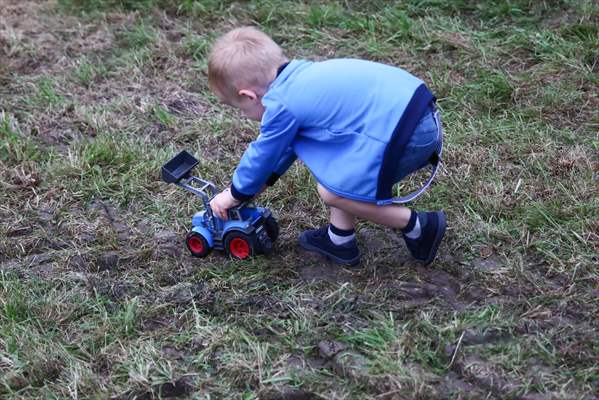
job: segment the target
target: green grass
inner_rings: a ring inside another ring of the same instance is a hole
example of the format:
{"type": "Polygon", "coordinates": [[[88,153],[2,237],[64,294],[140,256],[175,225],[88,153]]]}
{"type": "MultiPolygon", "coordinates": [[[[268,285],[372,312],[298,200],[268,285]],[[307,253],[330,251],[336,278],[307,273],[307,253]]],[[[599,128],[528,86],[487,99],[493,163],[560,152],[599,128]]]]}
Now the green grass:
{"type": "Polygon", "coordinates": [[[100,59],[95,59],[91,60],[84,57],[77,63],[77,67],[72,71],[72,77],[74,81],[88,89],[92,87],[93,83],[98,81],[106,77],[108,71],[100,59]]]}
{"type": "Polygon", "coordinates": [[[596,333],[599,236],[599,157],[599,101],[597,89],[599,7],[593,1],[457,0],[310,2],[259,0],[244,2],[184,0],[60,0],[55,3],[24,2],[5,11],[4,63],[0,68],[0,376],[0,397],[9,399],[50,398],[290,398],[294,396],[332,399],[451,398],[514,398],[531,394],[543,399],[588,399],[599,391],[599,344],[596,333]],[[220,104],[208,89],[205,71],[211,41],[235,25],[257,24],[282,45],[291,58],[361,57],[400,66],[423,78],[438,97],[446,134],[443,170],[430,190],[413,205],[419,209],[446,209],[450,227],[436,263],[426,269],[411,262],[398,236],[387,229],[361,221],[358,233],[364,256],[361,269],[341,269],[298,249],[295,240],[303,229],[325,223],[328,212],[316,194],[314,177],[298,164],[258,200],[275,212],[282,231],[274,255],[237,263],[216,252],[201,261],[188,256],[183,243],[192,214],[202,207],[200,200],[160,181],[160,166],[183,147],[201,158],[195,173],[224,187],[245,147],[255,138],[258,126],[220,104]],[[337,354],[322,353],[327,340],[342,346],[337,354]]]}

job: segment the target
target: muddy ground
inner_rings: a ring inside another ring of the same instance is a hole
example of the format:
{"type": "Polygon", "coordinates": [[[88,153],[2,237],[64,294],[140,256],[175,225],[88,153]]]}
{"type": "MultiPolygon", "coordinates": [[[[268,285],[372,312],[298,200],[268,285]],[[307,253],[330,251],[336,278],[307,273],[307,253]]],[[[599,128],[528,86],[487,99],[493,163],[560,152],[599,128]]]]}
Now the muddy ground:
{"type": "MultiPolygon", "coordinates": [[[[121,2],[122,8],[76,1],[48,2],[0,0],[1,185],[0,224],[0,398],[253,398],[272,399],[361,398],[392,399],[429,398],[596,399],[599,388],[598,296],[597,147],[597,59],[583,52],[580,59],[588,68],[560,64],[544,53],[529,54],[513,36],[496,44],[474,20],[500,18],[465,5],[439,9],[444,18],[438,30],[416,9],[406,7],[405,17],[434,30],[422,39],[406,36],[410,48],[386,46],[386,40],[374,41],[357,16],[372,12],[378,24],[385,22],[385,9],[352,2],[355,12],[327,20],[344,6],[251,2],[121,2]],[[423,267],[411,259],[400,236],[390,229],[362,223],[357,231],[364,259],[358,268],[342,268],[299,248],[295,239],[302,230],[325,222],[326,213],[313,188],[314,181],[299,164],[261,201],[275,212],[282,230],[273,254],[244,263],[215,252],[205,259],[190,258],[183,242],[191,217],[201,203],[160,181],[159,166],[182,147],[190,149],[203,160],[197,171],[224,185],[244,148],[254,137],[256,127],[217,103],[206,87],[205,55],[211,39],[232,25],[259,23],[299,57],[355,56],[400,64],[433,81],[448,120],[447,164],[436,185],[417,207],[446,207],[451,223],[435,263],[423,267]],[[576,88],[555,86],[556,95],[570,101],[537,100],[545,85],[574,81],[576,88]],[[452,85],[466,89],[474,108],[461,107],[452,85]],[[499,76],[494,68],[504,69],[513,90],[506,95],[499,76]],[[511,117],[494,107],[500,98],[512,112],[511,117]],[[496,45],[501,50],[487,60],[479,55],[496,45]],[[521,128],[528,139],[510,135],[521,128]]],[[[571,8],[559,2],[562,11],[540,7],[513,14],[504,23],[528,31],[526,16],[543,13],[541,35],[548,41],[596,33],[597,8],[571,8]]],[[[384,37],[388,33],[379,27],[370,30],[384,37]]]]}

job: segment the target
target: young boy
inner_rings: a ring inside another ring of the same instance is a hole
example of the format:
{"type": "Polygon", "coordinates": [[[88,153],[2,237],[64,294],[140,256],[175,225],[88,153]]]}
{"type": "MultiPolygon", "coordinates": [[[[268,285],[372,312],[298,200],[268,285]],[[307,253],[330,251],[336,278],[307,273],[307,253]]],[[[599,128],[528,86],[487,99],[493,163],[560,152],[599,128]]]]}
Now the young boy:
{"type": "Polygon", "coordinates": [[[302,248],[323,254],[336,263],[354,265],[359,262],[360,254],[354,234],[357,217],[400,230],[413,257],[426,264],[433,261],[446,229],[445,212],[417,212],[393,203],[392,186],[412,172],[438,160],[441,138],[440,122],[435,112],[434,97],[421,80],[398,68],[363,60],[337,59],[320,62],[287,59],[279,46],[263,32],[251,27],[243,27],[231,31],[216,41],[209,56],[208,85],[221,101],[241,110],[245,116],[261,122],[260,135],[248,147],[234,173],[231,186],[215,196],[210,203],[213,213],[226,220],[226,210],[251,198],[273,183],[286,171],[296,158],[300,158],[316,178],[318,194],[330,209],[330,223],[318,229],[303,231],[299,240],[302,248]]]}

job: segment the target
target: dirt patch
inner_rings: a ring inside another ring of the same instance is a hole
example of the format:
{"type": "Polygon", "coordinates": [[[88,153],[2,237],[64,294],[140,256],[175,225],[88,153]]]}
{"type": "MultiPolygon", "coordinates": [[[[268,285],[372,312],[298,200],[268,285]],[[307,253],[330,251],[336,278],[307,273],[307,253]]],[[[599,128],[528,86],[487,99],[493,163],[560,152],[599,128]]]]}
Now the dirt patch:
{"type": "Polygon", "coordinates": [[[182,397],[192,392],[196,387],[195,383],[191,378],[187,377],[183,377],[173,381],[157,385],[154,385],[152,388],[154,393],[161,397],[167,398],[182,397]]]}
{"type": "Polygon", "coordinates": [[[64,49],[70,57],[76,57],[85,54],[89,55],[94,54],[100,54],[109,50],[114,47],[115,38],[113,33],[106,25],[96,25],[91,24],[87,25],[84,25],[74,33],[72,38],[68,42],[64,49]]]}
{"type": "Polygon", "coordinates": [[[61,257],[61,254],[57,252],[58,253],[45,253],[35,254],[18,259],[13,259],[0,263],[0,271],[16,272],[24,275],[29,274],[33,268],[44,265],[48,265],[61,257]]]}
{"type": "Polygon", "coordinates": [[[159,258],[163,256],[177,257],[181,255],[185,250],[181,237],[176,232],[168,230],[156,232],[154,236],[154,241],[155,246],[153,250],[154,254],[154,257],[159,258]]]}
{"type": "Polygon", "coordinates": [[[120,258],[118,253],[111,251],[100,255],[96,260],[96,264],[98,271],[104,271],[108,270],[108,271],[117,269],[120,263],[120,258]]]}
{"type": "MultiPolygon", "coordinates": [[[[84,281],[88,289],[94,296],[97,295],[103,296],[116,304],[110,304],[111,308],[118,303],[122,303],[128,299],[137,296],[141,294],[141,288],[136,286],[132,283],[116,281],[103,274],[91,273],[93,274],[79,274],[80,279],[84,281]]],[[[73,280],[73,275],[71,275],[71,280],[73,280]]]]}
{"type": "Polygon", "coordinates": [[[189,118],[196,118],[204,114],[208,110],[208,106],[202,103],[201,100],[196,97],[186,93],[175,93],[163,100],[163,105],[173,114],[189,118]]]}
{"type": "Polygon", "coordinates": [[[275,389],[267,389],[260,392],[258,396],[259,400],[312,400],[323,399],[323,397],[311,392],[299,389],[288,387],[287,388],[275,389]]]}
{"type": "Polygon", "coordinates": [[[496,255],[492,255],[485,258],[477,258],[472,261],[471,264],[474,269],[484,272],[502,272],[505,267],[505,261],[500,257],[496,255]]]}
{"type": "Polygon", "coordinates": [[[390,233],[378,229],[366,228],[364,229],[360,229],[358,234],[361,245],[364,250],[363,252],[367,256],[371,254],[376,255],[386,250],[392,249],[393,250],[400,246],[401,241],[396,234],[390,233]]]}
{"type": "Polygon", "coordinates": [[[193,283],[185,282],[165,289],[160,295],[156,297],[155,301],[161,304],[164,303],[169,303],[177,305],[187,304],[195,300],[199,305],[204,306],[213,303],[213,295],[210,288],[206,282],[200,281],[201,282],[193,283]]]}
{"type": "Polygon", "coordinates": [[[499,341],[508,339],[512,336],[507,331],[497,330],[485,332],[484,334],[478,333],[470,329],[464,331],[462,339],[462,344],[466,346],[476,345],[483,344],[491,343],[499,341]]]}
{"type": "Polygon", "coordinates": [[[450,394],[454,396],[459,396],[458,398],[464,397],[467,398],[476,398],[473,396],[479,396],[484,395],[479,388],[463,379],[457,374],[451,371],[443,377],[443,380],[440,385],[439,392],[444,393],[450,394]]]}
{"type": "Polygon", "coordinates": [[[347,345],[338,341],[330,340],[324,340],[318,343],[318,352],[320,357],[326,360],[333,358],[336,355],[347,348],[347,345]]]}
{"type": "Polygon", "coordinates": [[[38,173],[35,169],[35,165],[32,163],[28,163],[17,167],[5,170],[6,177],[8,178],[6,183],[2,184],[9,189],[14,190],[29,191],[33,188],[38,187],[41,182],[41,179],[38,173]]]}
{"type": "Polygon", "coordinates": [[[459,376],[467,377],[467,379],[488,390],[496,396],[506,395],[517,386],[517,383],[512,383],[505,380],[498,372],[494,370],[493,366],[482,359],[474,356],[463,357],[454,361],[452,368],[459,376]]]}
{"type": "Polygon", "coordinates": [[[48,3],[33,1],[20,1],[8,0],[3,2],[2,9],[2,20],[0,20],[0,52],[3,56],[9,71],[25,75],[35,73],[42,69],[53,66],[59,60],[60,52],[56,50],[60,47],[60,40],[54,33],[59,29],[58,21],[52,20],[42,21],[39,17],[42,11],[48,8],[48,3]]]}
{"type": "Polygon", "coordinates": [[[552,175],[558,178],[570,178],[576,175],[590,173],[599,170],[599,164],[596,160],[596,157],[589,154],[583,146],[577,145],[579,146],[563,146],[559,149],[548,159],[546,164],[552,175]]]}
{"type": "MultiPolygon", "coordinates": [[[[159,315],[155,315],[144,319],[141,324],[144,332],[151,332],[158,331],[163,329],[167,329],[174,326],[174,322],[172,316],[159,315]]],[[[163,351],[164,356],[168,358],[178,358],[178,351],[173,348],[165,347],[163,351]]]]}
{"type": "Polygon", "coordinates": [[[333,371],[339,375],[356,382],[367,381],[367,362],[364,356],[348,349],[348,346],[341,342],[330,340],[324,340],[318,343],[318,355],[331,367],[333,371]]]}
{"type": "Polygon", "coordinates": [[[327,261],[325,261],[319,256],[314,256],[320,258],[321,264],[316,264],[300,266],[297,271],[301,279],[307,282],[317,282],[322,281],[339,284],[353,281],[352,280],[352,273],[342,267],[327,261]]]}
{"type": "Polygon", "coordinates": [[[142,399],[143,400],[152,400],[158,398],[179,398],[184,397],[191,393],[195,390],[197,385],[194,379],[188,376],[183,376],[183,377],[164,383],[153,385],[146,390],[135,390],[121,396],[113,397],[113,399],[124,400],[142,399]]]}
{"type": "Polygon", "coordinates": [[[95,200],[90,207],[91,210],[96,212],[105,218],[119,241],[128,241],[134,234],[132,230],[119,215],[118,209],[107,202],[102,200],[95,200]]]}
{"type": "Polygon", "coordinates": [[[469,301],[464,301],[461,296],[462,284],[460,280],[452,275],[442,270],[432,268],[416,266],[416,275],[419,280],[411,281],[395,281],[389,276],[387,280],[391,280],[391,283],[384,283],[379,287],[384,290],[393,298],[399,300],[394,303],[403,307],[412,308],[434,299],[440,299],[452,308],[456,310],[464,310],[468,305],[469,301]]]}
{"type": "Polygon", "coordinates": [[[6,231],[6,237],[15,238],[13,237],[25,236],[32,233],[33,231],[33,227],[31,226],[21,226],[19,227],[8,228],[10,229],[6,231]]]}

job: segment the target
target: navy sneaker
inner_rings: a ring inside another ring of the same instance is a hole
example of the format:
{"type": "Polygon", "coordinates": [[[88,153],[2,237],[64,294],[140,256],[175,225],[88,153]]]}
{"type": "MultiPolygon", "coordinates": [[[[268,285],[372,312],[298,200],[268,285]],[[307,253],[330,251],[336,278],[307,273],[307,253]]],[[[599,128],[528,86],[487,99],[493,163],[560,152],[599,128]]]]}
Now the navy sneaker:
{"type": "Polygon", "coordinates": [[[328,232],[328,224],[318,229],[303,231],[299,239],[300,246],[309,251],[313,251],[322,254],[337,264],[350,265],[355,265],[359,263],[360,259],[360,252],[357,245],[357,241],[354,239],[347,243],[340,245],[335,245],[330,239],[328,232]]]}
{"type": "Polygon", "coordinates": [[[403,235],[406,244],[410,252],[414,258],[422,262],[426,265],[431,263],[435,257],[439,246],[446,230],[446,223],[445,214],[442,210],[435,212],[421,212],[417,213],[421,228],[421,233],[419,239],[411,239],[403,235]]]}

